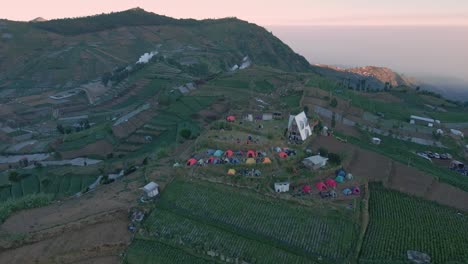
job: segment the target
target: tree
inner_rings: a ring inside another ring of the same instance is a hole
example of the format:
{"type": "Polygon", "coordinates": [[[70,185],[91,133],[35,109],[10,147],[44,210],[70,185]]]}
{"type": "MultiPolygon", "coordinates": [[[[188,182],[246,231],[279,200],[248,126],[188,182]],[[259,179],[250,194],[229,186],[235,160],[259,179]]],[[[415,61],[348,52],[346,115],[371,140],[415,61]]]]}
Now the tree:
{"type": "Polygon", "coordinates": [[[184,138],[184,139],[188,139],[190,138],[192,133],[190,129],[187,129],[185,128],[180,131],[180,136],[184,138]]]}
{"type": "Polygon", "coordinates": [[[338,103],[338,102],[336,98],[332,98],[331,103],[330,101],[330,106],[335,107],[337,107],[338,103]]]}
{"type": "Polygon", "coordinates": [[[322,121],[319,121],[318,123],[313,129],[316,134],[320,134],[323,129],[323,126],[322,121]]]}
{"type": "Polygon", "coordinates": [[[328,153],[328,156],[330,163],[337,165],[340,165],[341,163],[341,159],[340,155],[339,155],[335,153],[328,153]]]}
{"type": "Polygon", "coordinates": [[[303,110],[307,117],[309,111],[309,107],[308,106],[304,106],[303,109],[303,110]]]}
{"type": "Polygon", "coordinates": [[[19,182],[21,180],[21,176],[15,171],[10,171],[8,177],[9,181],[12,182],[19,182]]]}
{"type": "Polygon", "coordinates": [[[64,127],[60,124],[57,125],[57,131],[58,129],[59,133],[64,134],[65,132],[64,127]]]}
{"type": "Polygon", "coordinates": [[[319,154],[323,157],[328,157],[329,153],[328,150],[322,147],[321,146],[318,150],[319,154]]]}
{"type": "Polygon", "coordinates": [[[334,128],[335,128],[336,124],[336,116],[334,112],[333,111],[331,122],[331,127],[334,128]]]}

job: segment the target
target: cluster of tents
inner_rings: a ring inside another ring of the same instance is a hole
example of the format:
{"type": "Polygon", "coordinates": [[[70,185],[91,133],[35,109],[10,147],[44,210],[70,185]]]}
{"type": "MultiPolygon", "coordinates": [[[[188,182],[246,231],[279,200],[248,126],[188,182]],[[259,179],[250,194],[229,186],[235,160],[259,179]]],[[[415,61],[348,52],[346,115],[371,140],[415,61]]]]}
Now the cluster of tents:
{"type": "Polygon", "coordinates": [[[246,151],[245,154],[242,150],[237,151],[227,150],[226,151],[209,149],[202,155],[209,158],[203,159],[197,159],[193,157],[186,162],[187,166],[201,165],[212,164],[239,164],[244,163],[248,165],[259,164],[269,164],[272,162],[270,158],[266,156],[266,152],[251,150],[246,151]]]}
{"type": "Polygon", "coordinates": [[[292,149],[286,148],[275,147],[274,149],[276,153],[277,152],[279,157],[283,159],[288,158],[290,156],[294,156],[296,155],[296,151],[292,149]]]}
{"type": "Polygon", "coordinates": [[[238,169],[237,171],[234,169],[229,169],[227,173],[229,175],[234,175],[238,174],[244,176],[254,176],[258,177],[261,176],[261,171],[257,169],[238,169]]]}
{"type": "MultiPolygon", "coordinates": [[[[338,183],[342,183],[346,180],[352,180],[354,176],[350,173],[348,173],[342,168],[336,171],[336,177],[333,179],[327,179],[324,181],[317,182],[315,185],[316,189],[321,193],[319,193],[322,198],[331,197],[336,198],[338,195],[335,190],[338,183]]],[[[350,188],[346,188],[342,190],[342,194],[346,196],[353,195],[359,195],[361,191],[358,186],[350,188]]],[[[303,193],[309,194],[312,190],[312,186],[306,185],[302,188],[303,193]]]]}

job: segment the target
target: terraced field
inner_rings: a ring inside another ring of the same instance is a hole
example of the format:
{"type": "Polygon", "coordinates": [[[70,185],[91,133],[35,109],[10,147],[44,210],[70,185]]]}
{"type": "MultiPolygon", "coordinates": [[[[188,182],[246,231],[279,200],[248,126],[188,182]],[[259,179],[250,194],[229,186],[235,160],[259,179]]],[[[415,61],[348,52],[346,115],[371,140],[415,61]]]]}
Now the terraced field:
{"type": "Polygon", "coordinates": [[[333,263],[346,261],[352,257],[354,250],[354,243],[357,239],[358,225],[353,211],[346,212],[342,211],[320,210],[292,204],[284,201],[272,199],[246,191],[240,191],[233,188],[201,182],[187,182],[177,180],[166,188],[158,206],[144,223],[144,228],[147,232],[143,239],[155,240],[178,248],[193,255],[203,257],[207,255],[212,255],[214,259],[221,260],[226,258],[243,260],[249,263],[313,263],[320,260],[324,263],[333,263]]]}

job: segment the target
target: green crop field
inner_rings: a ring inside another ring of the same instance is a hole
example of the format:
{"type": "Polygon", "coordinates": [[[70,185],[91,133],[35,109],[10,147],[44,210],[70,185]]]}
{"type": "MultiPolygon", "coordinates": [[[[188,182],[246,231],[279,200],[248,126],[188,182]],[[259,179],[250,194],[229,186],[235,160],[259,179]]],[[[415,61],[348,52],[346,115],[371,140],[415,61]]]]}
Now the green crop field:
{"type": "MultiPolygon", "coordinates": [[[[167,187],[158,206],[164,210],[170,211],[196,221],[193,228],[204,228],[198,223],[204,223],[259,242],[269,244],[300,256],[306,256],[313,259],[320,257],[332,262],[348,260],[353,255],[354,243],[357,239],[358,227],[354,211],[348,211],[321,209],[316,211],[312,208],[296,205],[280,200],[271,199],[246,191],[239,191],[233,188],[210,184],[179,181],[175,181],[167,187]]],[[[147,228],[158,228],[160,225],[151,226],[150,221],[164,221],[153,215],[146,224],[147,228]]],[[[247,253],[250,258],[252,254],[261,256],[262,248],[256,253],[247,253]]],[[[242,252],[244,246],[240,246],[234,250],[242,252]]],[[[245,241],[241,243],[255,243],[245,241]]],[[[179,221],[185,221],[182,217],[179,221]]]]}
{"type": "Polygon", "coordinates": [[[199,255],[205,255],[211,251],[232,259],[236,257],[250,263],[311,263],[310,259],[306,257],[297,255],[261,242],[241,236],[213,226],[208,225],[202,222],[198,222],[167,210],[155,209],[145,222],[145,228],[158,240],[175,247],[180,247],[180,241],[183,241],[185,249],[199,255]]]}
{"type": "Polygon", "coordinates": [[[468,263],[468,215],[451,208],[442,206],[435,203],[384,188],[381,184],[373,183],[370,187],[370,196],[369,207],[370,221],[366,233],[360,258],[360,263],[406,263],[406,250],[414,250],[426,253],[431,256],[431,263],[468,263]]]}
{"type": "Polygon", "coordinates": [[[202,258],[196,257],[192,255],[167,245],[155,241],[151,241],[136,239],[131,245],[128,250],[124,263],[131,264],[148,264],[159,263],[184,264],[188,263],[193,264],[200,264],[213,263],[213,262],[202,258]]]}

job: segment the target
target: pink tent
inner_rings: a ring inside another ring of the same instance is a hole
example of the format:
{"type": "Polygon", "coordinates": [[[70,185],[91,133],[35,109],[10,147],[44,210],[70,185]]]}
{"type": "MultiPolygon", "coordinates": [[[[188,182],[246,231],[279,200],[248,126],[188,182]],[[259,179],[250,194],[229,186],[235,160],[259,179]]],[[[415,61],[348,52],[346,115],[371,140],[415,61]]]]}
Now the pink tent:
{"type": "Polygon", "coordinates": [[[236,120],[235,116],[231,116],[233,115],[229,116],[225,119],[229,122],[234,122],[236,120]]]}
{"type": "Polygon", "coordinates": [[[325,183],[321,182],[317,182],[319,183],[315,183],[317,184],[315,185],[318,190],[321,191],[326,191],[327,189],[327,185],[326,187],[325,183]]]}
{"type": "Polygon", "coordinates": [[[192,166],[196,164],[197,162],[197,160],[193,158],[189,159],[187,162],[187,166],[192,166]]]}
{"type": "Polygon", "coordinates": [[[253,150],[249,150],[247,153],[247,157],[250,158],[255,158],[256,156],[256,152],[253,150]]]}
{"type": "Polygon", "coordinates": [[[232,157],[234,153],[232,150],[227,150],[225,153],[226,156],[228,157],[232,157]]]}
{"type": "Polygon", "coordinates": [[[329,187],[333,188],[337,186],[337,184],[335,180],[331,179],[327,179],[325,182],[325,184],[329,187]]]}
{"type": "Polygon", "coordinates": [[[360,193],[360,188],[358,187],[354,187],[352,190],[353,194],[359,195],[360,193]]]}
{"type": "Polygon", "coordinates": [[[312,189],[311,186],[307,185],[304,185],[302,191],[305,193],[311,193],[312,189]]]}
{"type": "Polygon", "coordinates": [[[281,152],[278,154],[280,158],[287,158],[288,157],[287,153],[283,152],[281,152]]]}

